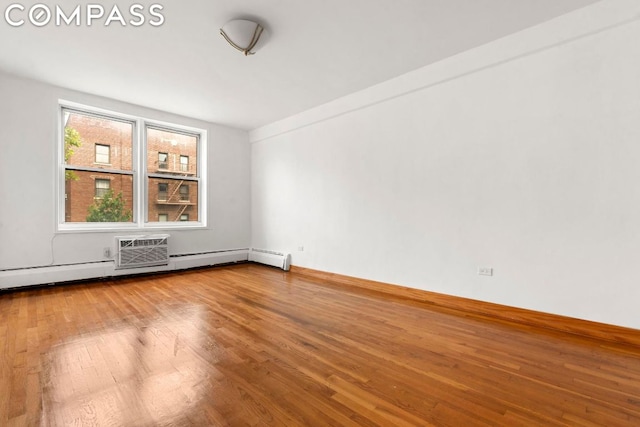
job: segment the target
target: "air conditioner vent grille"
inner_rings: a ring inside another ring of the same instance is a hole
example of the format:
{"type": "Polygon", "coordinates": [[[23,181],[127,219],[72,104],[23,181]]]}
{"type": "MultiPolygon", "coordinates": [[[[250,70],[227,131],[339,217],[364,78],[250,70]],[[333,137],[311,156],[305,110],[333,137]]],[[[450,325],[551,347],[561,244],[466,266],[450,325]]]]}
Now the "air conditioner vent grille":
{"type": "Polygon", "coordinates": [[[120,240],[120,248],[127,247],[143,247],[163,245],[167,245],[167,238],[166,237],[162,238],[124,238],[120,240]]]}
{"type": "Polygon", "coordinates": [[[168,265],[169,261],[168,240],[169,235],[156,235],[152,236],[130,236],[117,238],[117,247],[119,248],[116,268],[121,269],[164,265],[168,265]]]}

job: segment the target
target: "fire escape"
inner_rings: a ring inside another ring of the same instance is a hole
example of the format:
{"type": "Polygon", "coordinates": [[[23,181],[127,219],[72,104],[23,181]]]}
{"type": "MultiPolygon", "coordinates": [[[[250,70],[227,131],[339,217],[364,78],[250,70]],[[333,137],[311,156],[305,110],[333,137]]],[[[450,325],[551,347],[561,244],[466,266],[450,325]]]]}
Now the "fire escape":
{"type": "MultiPolygon", "coordinates": [[[[172,179],[170,184],[166,182],[167,191],[158,191],[157,204],[163,206],[176,206],[178,207],[174,218],[169,218],[169,221],[180,221],[183,214],[190,206],[195,206],[195,203],[190,201],[190,192],[191,194],[189,183],[193,181],[172,179]],[[185,191],[181,191],[184,187],[185,191]]],[[[168,172],[168,162],[158,162],[158,172],[168,172]]],[[[188,173],[187,165],[181,165],[181,173],[188,173]]]]}

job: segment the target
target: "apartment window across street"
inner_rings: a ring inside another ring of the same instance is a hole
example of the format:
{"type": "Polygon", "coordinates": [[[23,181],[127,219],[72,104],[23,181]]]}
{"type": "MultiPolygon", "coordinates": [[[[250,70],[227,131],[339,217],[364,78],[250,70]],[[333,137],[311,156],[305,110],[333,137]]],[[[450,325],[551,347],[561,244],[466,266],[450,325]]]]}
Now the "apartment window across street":
{"type": "Polygon", "coordinates": [[[158,169],[168,169],[168,153],[160,152],[158,154],[158,169]]]}
{"type": "Polygon", "coordinates": [[[95,163],[109,164],[110,162],[110,145],[95,144],[95,163]]]}
{"type": "Polygon", "coordinates": [[[90,108],[69,103],[61,103],[60,159],[58,200],[59,212],[59,229],[64,230],[78,230],[200,226],[204,226],[205,211],[206,131],[90,108]]]}
{"type": "Polygon", "coordinates": [[[156,198],[160,201],[165,201],[167,200],[168,192],[168,184],[166,183],[159,183],[158,186],[158,198],[156,198]]]}
{"type": "Polygon", "coordinates": [[[190,186],[182,184],[184,185],[181,185],[179,190],[180,194],[180,200],[183,201],[189,201],[189,187],[190,186]]]}
{"type": "Polygon", "coordinates": [[[95,179],[95,197],[98,198],[103,198],[110,188],[110,180],[108,179],[95,179]]]}

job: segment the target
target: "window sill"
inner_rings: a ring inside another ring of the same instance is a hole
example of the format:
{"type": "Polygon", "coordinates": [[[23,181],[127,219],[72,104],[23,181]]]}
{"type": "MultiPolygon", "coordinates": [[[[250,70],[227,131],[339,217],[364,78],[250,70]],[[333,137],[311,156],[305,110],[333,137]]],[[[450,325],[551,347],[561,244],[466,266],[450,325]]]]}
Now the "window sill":
{"type": "Polygon", "coordinates": [[[169,232],[175,231],[198,230],[205,230],[209,228],[205,224],[200,222],[191,222],[187,223],[186,222],[170,222],[158,223],[160,222],[146,223],[143,228],[137,224],[101,223],[105,225],[97,226],[95,224],[79,223],[70,223],[58,224],[57,233],[61,234],[90,233],[128,233],[143,234],[147,232],[162,230],[169,232]]]}

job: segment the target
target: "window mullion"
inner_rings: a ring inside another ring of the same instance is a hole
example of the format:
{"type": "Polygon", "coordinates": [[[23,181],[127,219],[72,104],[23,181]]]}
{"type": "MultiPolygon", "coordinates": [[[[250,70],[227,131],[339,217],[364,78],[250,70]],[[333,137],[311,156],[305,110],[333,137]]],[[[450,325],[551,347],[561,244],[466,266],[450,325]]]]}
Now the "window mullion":
{"type": "Polygon", "coordinates": [[[136,121],[136,139],[135,143],[136,148],[135,152],[136,160],[136,173],[134,178],[136,181],[136,200],[137,212],[136,216],[139,226],[144,226],[146,220],[147,210],[147,182],[148,180],[146,176],[146,146],[145,123],[141,118],[136,121]]]}

